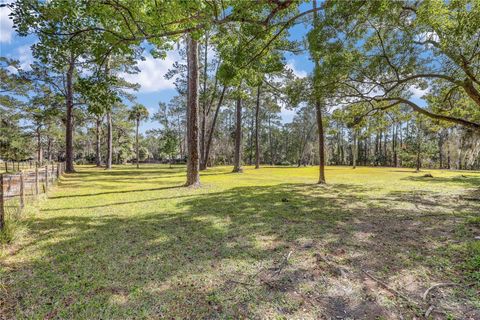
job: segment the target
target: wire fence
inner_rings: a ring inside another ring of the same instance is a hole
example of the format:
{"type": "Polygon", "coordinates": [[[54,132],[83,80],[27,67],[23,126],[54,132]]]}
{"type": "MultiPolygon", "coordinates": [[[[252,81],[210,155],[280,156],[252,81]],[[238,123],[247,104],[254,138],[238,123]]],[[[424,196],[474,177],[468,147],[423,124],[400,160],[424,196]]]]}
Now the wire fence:
{"type": "Polygon", "coordinates": [[[34,200],[42,194],[46,194],[49,189],[62,175],[65,169],[65,163],[61,162],[42,165],[41,166],[37,163],[23,162],[22,165],[18,164],[13,170],[18,170],[14,173],[6,173],[0,174],[0,231],[5,225],[5,216],[13,216],[24,208],[27,202],[34,200]]]}

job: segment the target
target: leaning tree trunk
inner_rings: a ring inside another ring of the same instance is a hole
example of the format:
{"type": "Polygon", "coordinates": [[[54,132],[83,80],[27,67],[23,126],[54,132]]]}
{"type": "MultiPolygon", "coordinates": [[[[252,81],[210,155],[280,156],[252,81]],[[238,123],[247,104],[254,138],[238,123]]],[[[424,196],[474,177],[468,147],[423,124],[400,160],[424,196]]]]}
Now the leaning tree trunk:
{"type": "Polygon", "coordinates": [[[208,138],[205,149],[204,158],[201,164],[201,170],[205,170],[207,167],[209,160],[210,149],[217,120],[224,97],[227,88],[228,87],[224,86],[221,93],[214,115],[211,126],[209,131],[208,138]]]}
{"type": "Polygon", "coordinates": [[[97,117],[96,122],[96,151],[95,149],[96,155],[96,166],[99,167],[101,166],[101,142],[100,133],[101,121],[100,117],[97,117]]]}
{"type": "Polygon", "coordinates": [[[73,55],[70,59],[69,65],[66,76],[66,137],[66,148],[65,157],[66,155],[65,164],[65,172],[69,173],[73,173],[75,171],[73,161],[74,161],[73,146],[73,107],[74,109],[73,100],[73,86],[74,66],[75,62],[74,62],[73,55]]]}
{"type": "Polygon", "coordinates": [[[138,170],[139,168],[139,123],[140,121],[137,117],[136,122],[136,166],[138,170]]]}
{"type": "Polygon", "coordinates": [[[259,115],[260,103],[261,85],[259,85],[257,89],[257,98],[255,112],[255,169],[259,169],[260,167],[260,160],[259,139],[259,115]]]}
{"type": "Polygon", "coordinates": [[[198,72],[198,42],[189,35],[187,37],[187,71],[188,75],[187,86],[187,144],[188,151],[187,168],[187,177],[186,186],[197,186],[200,184],[199,171],[199,142],[198,107],[199,103],[198,90],[199,85],[198,72]]]}
{"type": "Polygon", "coordinates": [[[107,149],[106,166],[105,170],[110,170],[112,167],[113,147],[112,145],[113,143],[113,137],[112,122],[111,113],[110,111],[106,113],[107,123],[107,149]]]}
{"type": "Polygon", "coordinates": [[[243,171],[241,164],[242,152],[242,99],[238,96],[236,103],[236,124],[235,141],[234,164],[233,172],[239,173],[243,171]]]}

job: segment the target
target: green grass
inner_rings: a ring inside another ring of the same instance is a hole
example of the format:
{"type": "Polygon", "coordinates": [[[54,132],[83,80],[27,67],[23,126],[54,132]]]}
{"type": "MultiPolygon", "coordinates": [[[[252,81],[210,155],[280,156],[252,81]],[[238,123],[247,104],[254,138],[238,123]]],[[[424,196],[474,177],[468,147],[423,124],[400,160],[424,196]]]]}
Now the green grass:
{"type": "Polygon", "coordinates": [[[401,314],[406,318],[422,315],[428,307],[421,297],[425,289],[438,282],[455,282],[466,286],[440,288],[432,298],[437,309],[458,318],[479,317],[478,281],[479,251],[473,236],[479,235],[479,202],[465,199],[479,196],[480,173],[431,170],[417,173],[410,169],[327,167],[328,186],[316,186],[318,168],[246,168],[244,174],[230,174],[231,167],[212,168],[202,173],[202,188],[184,188],[185,173],[183,167],[148,165],[137,170],[131,166],[121,166],[107,171],[86,166],[77,168],[79,173],[65,176],[45,201],[38,203],[38,211],[23,218],[22,223],[29,228],[25,236],[2,248],[0,255],[0,313],[9,318],[140,319],[226,319],[249,318],[274,319],[348,317],[357,319],[396,318],[401,314]],[[366,276],[364,270],[419,303],[413,306],[366,276]],[[422,177],[428,171],[434,178],[422,177]]]}

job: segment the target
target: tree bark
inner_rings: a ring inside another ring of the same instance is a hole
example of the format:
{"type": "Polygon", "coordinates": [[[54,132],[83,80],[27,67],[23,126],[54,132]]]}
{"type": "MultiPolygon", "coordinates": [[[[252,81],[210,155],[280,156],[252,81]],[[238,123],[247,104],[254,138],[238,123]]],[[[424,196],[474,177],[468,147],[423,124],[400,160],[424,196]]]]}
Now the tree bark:
{"type": "Polygon", "coordinates": [[[438,143],[439,151],[439,169],[443,169],[443,141],[444,135],[443,137],[443,132],[440,132],[439,137],[438,143]]]}
{"type": "MultiPolygon", "coordinates": [[[[203,168],[205,160],[205,145],[206,133],[207,111],[207,85],[208,73],[207,75],[208,69],[208,32],[205,36],[204,58],[203,65],[203,81],[202,112],[201,126],[200,135],[200,153],[201,157],[200,170],[203,168]]],[[[206,164],[205,167],[206,169],[206,164]]]]}
{"type": "Polygon", "coordinates": [[[259,132],[260,121],[259,117],[260,101],[261,90],[261,86],[260,84],[257,88],[257,96],[255,112],[255,169],[259,169],[260,167],[260,163],[259,132]]]}
{"type": "Polygon", "coordinates": [[[271,123],[271,113],[268,117],[268,139],[270,152],[270,165],[273,166],[274,164],[273,144],[272,134],[271,123]]]}
{"type": "Polygon", "coordinates": [[[41,131],[40,133],[41,126],[37,126],[37,161],[41,164],[43,161],[43,152],[41,142],[41,131]]]}
{"type": "MultiPolygon", "coordinates": [[[[319,155],[319,177],[318,184],[326,184],[325,175],[325,140],[323,124],[321,104],[319,94],[314,89],[315,93],[315,104],[317,127],[318,131],[319,155]]],[[[314,25],[318,25],[318,15],[317,11],[314,11],[314,25]]],[[[316,58],[315,63],[315,69],[319,69],[319,62],[316,58]]],[[[317,4],[316,0],[313,0],[313,8],[315,9],[317,8],[317,4]]]]}
{"type": "Polygon", "coordinates": [[[185,186],[197,186],[200,184],[199,169],[199,142],[198,107],[199,103],[198,90],[199,86],[198,67],[198,42],[189,35],[187,37],[187,71],[188,75],[187,86],[187,146],[188,150],[187,169],[187,180],[185,186]]]}
{"type": "Polygon", "coordinates": [[[357,158],[357,134],[355,129],[353,129],[353,134],[352,151],[352,164],[354,170],[356,168],[357,158]]]}
{"type": "Polygon", "coordinates": [[[52,160],[52,153],[51,149],[52,145],[52,139],[53,138],[49,137],[47,139],[47,151],[48,161],[51,162],[52,160]]]}
{"type": "Polygon", "coordinates": [[[417,150],[416,167],[416,171],[419,172],[421,168],[421,137],[420,128],[417,128],[417,150]]]}
{"type": "Polygon", "coordinates": [[[320,184],[324,184],[326,183],[325,176],[325,138],[323,124],[322,112],[320,102],[317,97],[315,102],[316,114],[318,132],[319,144],[319,179],[318,183],[320,184]]]}
{"type": "Polygon", "coordinates": [[[112,122],[111,113],[109,110],[106,115],[107,121],[107,149],[106,166],[105,170],[110,170],[112,167],[113,147],[113,137],[112,122]]]}
{"type": "Polygon", "coordinates": [[[242,152],[242,99],[238,96],[236,103],[236,124],[235,141],[234,164],[233,172],[239,173],[243,171],[241,164],[242,152]]]}
{"type": "Polygon", "coordinates": [[[65,156],[66,154],[65,165],[65,173],[71,173],[75,172],[74,168],[73,135],[73,107],[74,109],[73,100],[73,81],[75,62],[72,54],[71,56],[66,76],[66,137],[65,135],[66,143],[66,149],[65,156]]]}
{"type": "Polygon", "coordinates": [[[205,170],[207,168],[209,160],[210,149],[213,138],[213,136],[215,129],[216,123],[224,97],[227,88],[228,87],[224,86],[220,95],[216,110],[215,111],[210,130],[209,129],[208,139],[206,144],[205,151],[204,159],[201,164],[201,170],[205,170]]]}
{"type": "Polygon", "coordinates": [[[136,120],[136,166],[138,170],[139,168],[139,124],[140,120],[138,117],[136,120]]]}
{"type": "Polygon", "coordinates": [[[101,118],[99,117],[97,117],[96,122],[96,148],[95,153],[96,151],[96,166],[99,167],[101,166],[101,140],[100,136],[101,118]]]}

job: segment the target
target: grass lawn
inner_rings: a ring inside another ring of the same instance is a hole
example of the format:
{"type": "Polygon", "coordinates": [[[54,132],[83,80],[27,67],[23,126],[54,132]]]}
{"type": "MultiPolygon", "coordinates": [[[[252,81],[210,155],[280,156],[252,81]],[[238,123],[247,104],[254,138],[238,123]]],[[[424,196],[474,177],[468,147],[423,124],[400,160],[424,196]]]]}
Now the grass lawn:
{"type": "Polygon", "coordinates": [[[430,170],[416,174],[412,169],[327,167],[328,186],[316,186],[318,168],[245,168],[244,174],[230,174],[231,167],[217,167],[202,173],[202,187],[197,189],[184,188],[185,173],[183,167],[145,165],[138,170],[131,166],[119,166],[109,172],[86,166],[77,167],[78,173],[65,176],[45,201],[39,203],[37,212],[24,217],[29,232],[24,238],[0,249],[0,318],[63,319],[239,319],[410,319],[423,316],[432,305],[431,318],[480,319],[480,241],[474,238],[480,235],[480,200],[480,173],[430,170]],[[444,286],[432,289],[425,300],[421,297],[429,286],[443,282],[453,282],[462,286],[444,286]],[[434,178],[423,177],[429,171],[434,178]]]}

